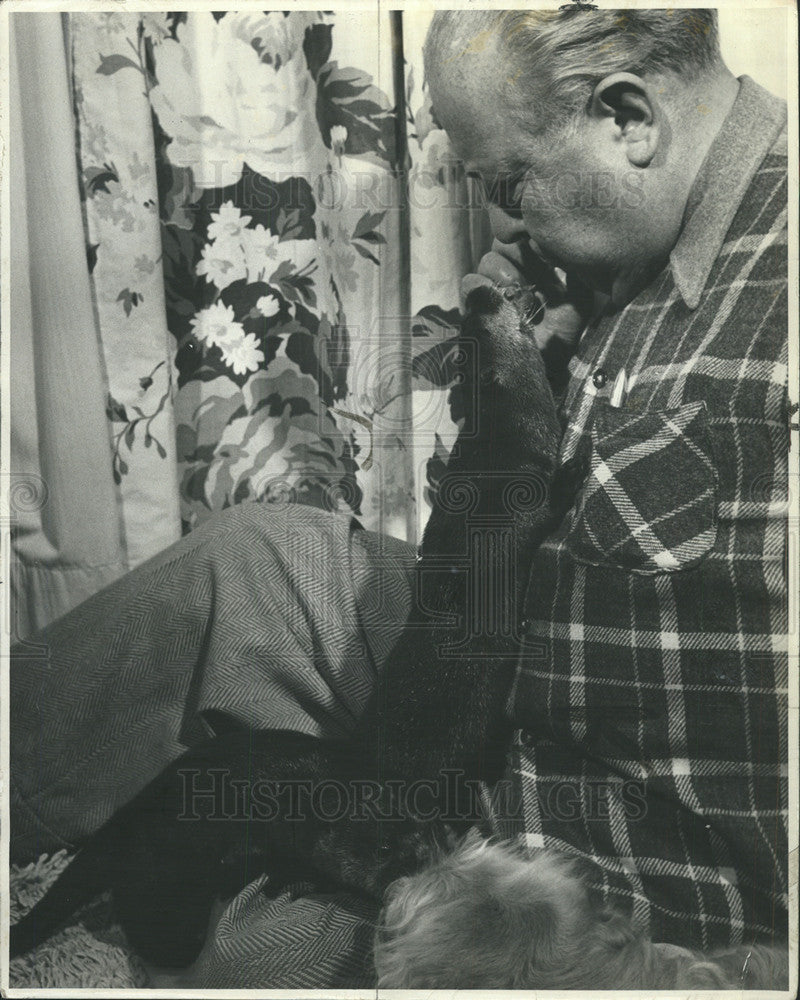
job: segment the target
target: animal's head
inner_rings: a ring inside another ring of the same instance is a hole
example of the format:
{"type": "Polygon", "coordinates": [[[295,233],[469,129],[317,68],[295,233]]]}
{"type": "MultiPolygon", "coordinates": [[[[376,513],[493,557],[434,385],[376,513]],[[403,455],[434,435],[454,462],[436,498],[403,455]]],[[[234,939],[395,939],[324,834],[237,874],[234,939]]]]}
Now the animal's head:
{"type": "Polygon", "coordinates": [[[586,889],[569,860],[543,851],[532,856],[521,849],[484,840],[471,832],[455,851],[442,856],[419,873],[398,880],[388,888],[375,945],[375,961],[379,985],[389,988],[530,988],[547,981],[551,971],[571,964],[575,945],[584,941],[595,921],[586,889]]]}

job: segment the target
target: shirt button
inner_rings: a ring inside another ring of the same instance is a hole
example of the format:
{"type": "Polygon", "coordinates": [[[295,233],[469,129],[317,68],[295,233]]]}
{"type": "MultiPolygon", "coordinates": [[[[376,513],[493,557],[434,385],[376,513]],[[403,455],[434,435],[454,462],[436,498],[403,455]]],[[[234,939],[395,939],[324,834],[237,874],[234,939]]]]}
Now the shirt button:
{"type": "Polygon", "coordinates": [[[593,373],[592,378],[593,384],[597,389],[601,389],[606,385],[608,378],[606,371],[602,368],[599,368],[593,373]]]}
{"type": "Polygon", "coordinates": [[[523,618],[520,624],[523,632],[527,632],[531,629],[532,623],[532,619],[525,617],[527,618],[523,618]]]}

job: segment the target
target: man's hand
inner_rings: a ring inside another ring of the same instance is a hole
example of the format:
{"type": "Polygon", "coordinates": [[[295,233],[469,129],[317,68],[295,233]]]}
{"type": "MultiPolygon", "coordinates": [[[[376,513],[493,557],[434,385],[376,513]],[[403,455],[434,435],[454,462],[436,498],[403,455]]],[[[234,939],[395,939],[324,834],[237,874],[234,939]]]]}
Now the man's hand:
{"type": "Polygon", "coordinates": [[[564,276],[536,255],[527,243],[505,244],[495,239],[491,251],[481,259],[477,273],[466,275],[461,284],[462,299],[466,297],[472,289],[484,285],[510,286],[515,284],[535,287],[543,302],[544,308],[533,320],[533,328],[538,347],[542,352],[553,353],[554,346],[558,355],[570,354],[574,351],[581,334],[593,312],[595,301],[593,292],[572,276],[564,276]]]}

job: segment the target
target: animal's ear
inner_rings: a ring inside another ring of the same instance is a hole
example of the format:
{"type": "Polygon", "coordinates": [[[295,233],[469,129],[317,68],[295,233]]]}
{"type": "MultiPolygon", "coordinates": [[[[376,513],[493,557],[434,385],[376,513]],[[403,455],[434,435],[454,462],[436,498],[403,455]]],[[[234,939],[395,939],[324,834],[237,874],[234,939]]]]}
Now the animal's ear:
{"type": "Polygon", "coordinates": [[[623,143],[628,161],[635,167],[647,167],[654,158],[660,141],[661,129],[660,115],[651,86],[634,73],[618,72],[604,77],[594,89],[590,103],[589,115],[597,120],[605,121],[611,129],[614,140],[623,143]]]}

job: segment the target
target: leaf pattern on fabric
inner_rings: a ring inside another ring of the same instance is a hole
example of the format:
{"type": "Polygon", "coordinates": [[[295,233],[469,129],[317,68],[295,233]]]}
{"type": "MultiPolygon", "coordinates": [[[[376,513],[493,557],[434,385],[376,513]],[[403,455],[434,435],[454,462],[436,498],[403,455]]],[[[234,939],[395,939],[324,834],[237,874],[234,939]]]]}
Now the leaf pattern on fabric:
{"type": "Polygon", "coordinates": [[[332,148],[335,131],[342,152],[352,156],[361,156],[376,161],[391,164],[395,163],[395,116],[385,96],[373,84],[370,76],[352,67],[340,68],[335,60],[322,67],[316,77],[317,85],[316,115],[323,141],[328,148],[332,148]]]}

